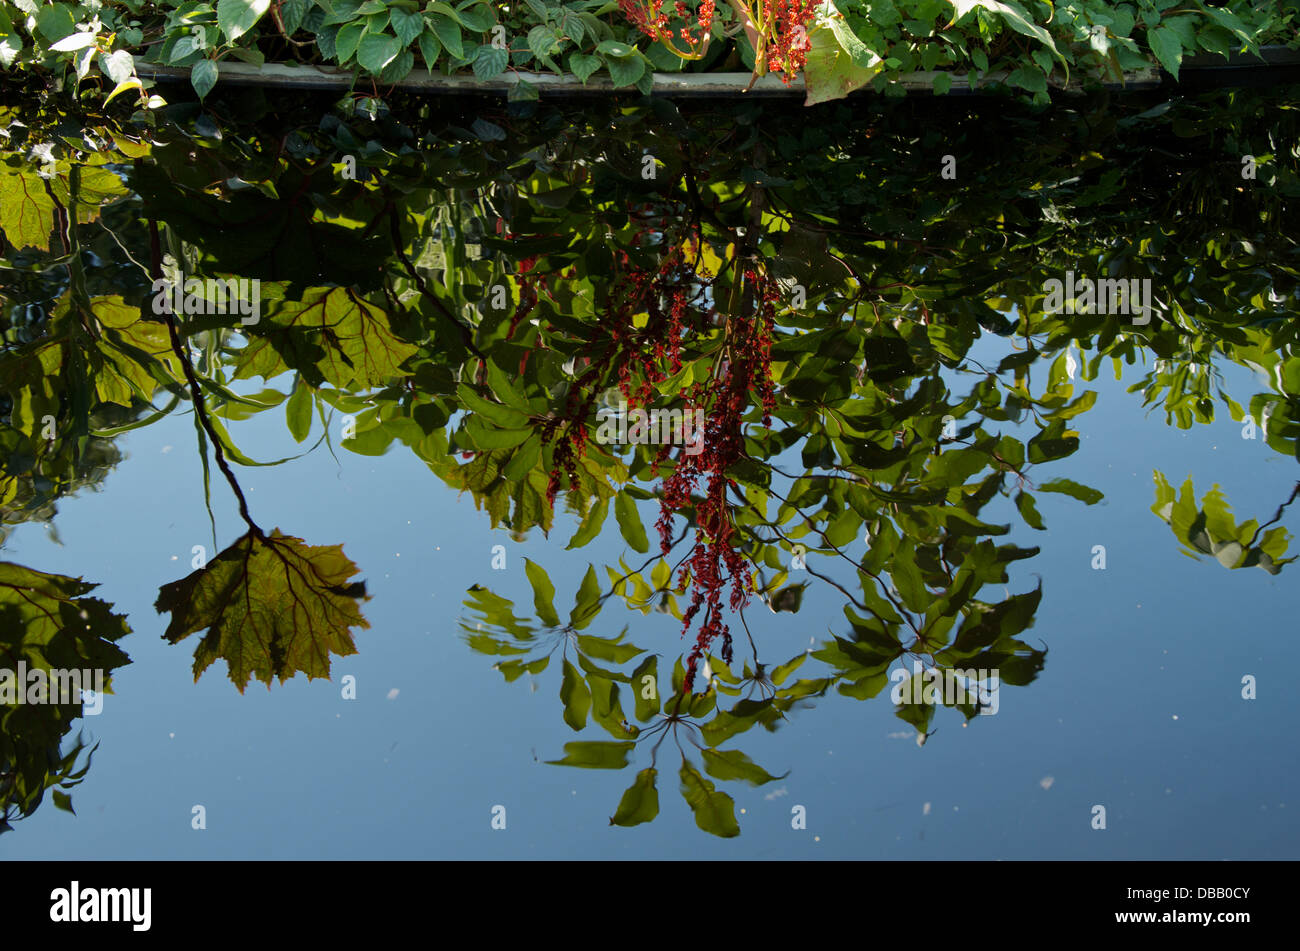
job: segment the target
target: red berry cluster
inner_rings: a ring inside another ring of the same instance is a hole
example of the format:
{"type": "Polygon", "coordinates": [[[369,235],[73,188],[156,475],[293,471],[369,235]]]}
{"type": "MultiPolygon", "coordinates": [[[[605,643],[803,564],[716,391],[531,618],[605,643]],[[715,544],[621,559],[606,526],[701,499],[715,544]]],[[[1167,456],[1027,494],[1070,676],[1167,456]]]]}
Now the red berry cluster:
{"type": "Polygon", "coordinates": [[[664,0],[619,0],[619,6],[630,21],[650,39],[658,41],[671,41],[675,36],[684,41],[693,53],[709,35],[715,12],[715,0],[701,0],[694,12],[695,26],[690,26],[692,13],[683,0],[675,0],[673,9],[678,19],[688,25],[680,27],[675,31],[671,28],[668,14],[663,11],[664,0]]]}
{"type": "MultiPolygon", "coordinates": [[[[816,14],[817,0],[775,0],[774,30],[767,43],[767,62],[770,70],[781,73],[783,81],[788,84],[805,65],[807,54],[811,47],[806,27],[816,14]]],[[[772,16],[772,0],[765,0],[764,19],[769,20],[772,16]]]]}

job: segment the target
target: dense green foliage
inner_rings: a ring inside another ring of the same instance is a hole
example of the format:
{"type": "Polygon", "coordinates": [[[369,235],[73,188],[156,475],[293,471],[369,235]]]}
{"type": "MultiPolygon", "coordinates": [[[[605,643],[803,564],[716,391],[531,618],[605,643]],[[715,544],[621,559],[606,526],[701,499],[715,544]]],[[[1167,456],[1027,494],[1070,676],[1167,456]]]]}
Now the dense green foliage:
{"type": "MultiPolygon", "coordinates": [[[[401,79],[417,66],[445,74],[466,73],[487,81],[510,71],[524,80],[509,87],[512,98],[535,98],[538,88],[526,78],[534,72],[568,73],[586,82],[592,75],[606,74],[616,87],[650,91],[654,71],[755,69],[755,50],[737,12],[723,3],[710,24],[712,42],[703,58],[687,63],[634,28],[615,0],[521,0],[517,2],[385,0],[86,0],[82,1],[0,0],[0,71],[33,70],[102,99],[133,92],[142,103],[159,103],[136,73],[134,55],[152,63],[187,68],[199,97],[209,94],[225,61],[335,64],[355,72],[360,87],[374,90],[401,79]]],[[[1046,101],[1049,84],[1080,78],[1119,80],[1123,71],[1160,64],[1176,78],[1185,54],[1256,51],[1263,42],[1297,44],[1297,11],[1273,0],[1145,0],[1116,4],[1103,0],[1070,0],[1054,4],[1037,0],[825,0],[811,23],[806,69],[810,103],[838,97],[866,84],[901,95],[899,80],[919,71],[940,71],[933,81],[936,92],[949,89],[953,70],[979,79],[989,74],[1036,101],[1046,101]]]]}

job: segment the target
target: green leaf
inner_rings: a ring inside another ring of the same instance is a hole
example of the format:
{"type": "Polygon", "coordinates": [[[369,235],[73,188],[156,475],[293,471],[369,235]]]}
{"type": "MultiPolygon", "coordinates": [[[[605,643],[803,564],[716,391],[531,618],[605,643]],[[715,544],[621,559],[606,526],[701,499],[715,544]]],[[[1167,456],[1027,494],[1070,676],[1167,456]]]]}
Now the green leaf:
{"type": "Polygon", "coordinates": [[[53,789],[52,794],[53,800],[55,807],[64,811],[75,814],[72,804],[70,795],[58,789],[53,789]]]}
{"type": "Polygon", "coordinates": [[[303,292],[300,301],[275,301],[259,323],[248,345],[237,354],[235,378],[260,375],[269,380],[289,367],[286,358],[314,384],[327,381],[340,389],[352,385],[361,388],[380,386],[402,375],[401,364],[418,349],[397,337],[392,330],[387,313],[346,287],[312,287],[303,292]]]}
{"type": "Polygon", "coordinates": [[[807,652],[802,652],[787,662],[778,666],[771,671],[769,678],[774,685],[780,686],[791,673],[804,663],[809,655],[807,652]]]}
{"type": "Polygon", "coordinates": [[[50,51],[63,52],[72,52],[94,46],[98,40],[95,32],[74,32],[50,46],[50,51]]]}
{"type": "Polygon", "coordinates": [[[650,549],[645,530],[633,499],[626,492],[620,491],[615,498],[615,513],[622,535],[632,549],[640,553],[645,553],[650,549]]]}
{"type": "Polygon", "coordinates": [[[419,36],[419,48],[427,68],[431,69],[436,63],[442,50],[441,42],[431,28],[427,24],[424,30],[419,36]]]}
{"type": "Polygon", "coordinates": [[[564,744],[566,756],[561,760],[547,761],[547,764],[573,766],[583,768],[620,769],[628,765],[627,756],[635,747],[635,741],[575,741],[564,744]]]}
{"type": "Polygon", "coordinates": [[[67,4],[61,3],[52,3],[43,6],[37,17],[36,28],[47,41],[54,42],[62,40],[75,32],[75,22],[67,4]]]}
{"type": "Polygon", "coordinates": [[[526,40],[528,46],[533,55],[539,59],[548,56],[555,43],[555,35],[552,29],[543,25],[533,26],[527,35],[526,40]]]}
{"type": "Polygon", "coordinates": [[[1183,44],[1178,34],[1171,28],[1164,26],[1158,26],[1148,32],[1147,37],[1151,49],[1163,67],[1177,80],[1183,54],[1183,44]]]}
{"type": "Polygon", "coordinates": [[[102,72],[115,84],[120,84],[134,77],[134,61],[130,53],[124,50],[118,50],[108,54],[101,54],[99,58],[99,65],[102,72]]]}
{"type": "Polygon", "coordinates": [[[1057,478],[1038,484],[1038,491],[1064,494],[1084,502],[1089,505],[1094,504],[1104,498],[1104,494],[1098,490],[1063,478],[1057,478]]]}
{"type": "Polygon", "coordinates": [[[489,80],[501,74],[506,70],[509,60],[508,50],[499,48],[487,43],[478,47],[473,63],[473,71],[480,80],[489,80]]]}
{"type": "Polygon", "coordinates": [[[116,85],[110,94],[104,101],[105,106],[120,94],[129,90],[133,89],[142,91],[143,88],[141,80],[132,78],[124,80],[116,85]]]}
{"type": "Polygon", "coordinates": [[[637,53],[636,47],[631,45],[610,40],[606,40],[598,44],[596,48],[598,53],[617,58],[631,57],[637,53]]]}
{"type": "Polygon", "coordinates": [[[357,50],[357,60],[362,67],[373,74],[380,74],[386,65],[396,58],[401,49],[401,45],[396,37],[386,33],[380,34],[367,33],[361,40],[357,50]]]}
{"type": "Polygon", "coordinates": [[[628,827],[650,821],[657,817],[659,810],[659,804],[656,783],[657,771],[653,768],[648,768],[638,773],[632,786],[627,789],[623,795],[614,816],[610,818],[610,824],[628,827]]]}
{"type": "Polygon", "coordinates": [[[554,587],[545,570],[534,562],[525,558],[525,570],[534,592],[534,602],[538,618],[546,625],[552,627],[557,627],[560,623],[553,604],[555,592],[554,587]]]}
{"type": "Polygon", "coordinates": [[[1015,495],[1015,502],[1022,516],[1030,527],[1039,530],[1046,530],[1042,518],[1036,507],[1032,496],[1022,490],[1015,495]]]}
{"type": "Polygon", "coordinates": [[[315,547],[276,531],[268,535],[246,534],[205,566],[185,578],[162,586],[155,605],[158,612],[173,614],[163,638],[174,644],[206,628],[194,652],[195,681],[217,658],[226,660],[230,678],[242,694],[251,677],[269,685],[274,677],[283,682],[301,670],[311,679],[330,677],[330,653],[345,656],[357,653],[350,629],[369,627],[358,606],[366,597],[364,583],[350,581],[358,570],[338,545],[315,547]]]}
{"type": "Polygon", "coordinates": [[[522,428],[528,425],[530,419],[527,415],[500,403],[490,401],[477,393],[467,385],[462,383],[457,387],[457,397],[464,407],[472,413],[481,416],[487,421],[501,428],[513,429],[522,428]]]}
{"type": "Polygon", "coordinates": [[[602,60],[597,56],[575,52],[569,59],[569,68],[576,77],[585,84],[588,78],[602,66],[602,60]]]}
{"type": "MultiPolygon", "coordinates": [[[[598,577],[593,566],[589,564],[587,572],[575,597],[575,603],[570,615],[570,626],[576,630],[584,629],[599,611],[599,601],[601,589],[598,577]]],[[[591,652],[585,651],[592,656],[600,656],[591,652]]],[[[579,639],[579,648],[581,649],[581,639],[579,639]]]]}
{"type": "Polygon", "coordinates": [[[580,731],[585,728],[591,704],[591,692],[576,667],[565,658],[563,665],[563,675],[560,692],[560,698],[564,706],[563,720],[575,731],[580,731]]]}
{"type": "MultiPolygon", "coordinates": [[[[621,664],[645,651],[631,644],[620,644],[608,639],[579,634],[576,639],[580,651],[588,656],[621,664]]],[[[595,574],[594,569],[590,571],[591,580],[595,581],[595,574]]]]}
{"type": "Polygon", "coordinates": [[[608,511],[608,499],[602,499],[593,503],[567,546],[565,550],[570,550],[583,547],[599,535],[608,511]]]}
{"type": "Polygon", "coordinates": [[[419,12],[409,12],[393,7],[390,12],[390,24],[402,47],[407,47],[419,37],[424,27],[424,20],[419,12]]]}
{"type": "Polygon", "coordinates": [[[998,0],[947,0],[954,6],[955,14],[950,24],[954,24],[970,11],[977,8],[981,8],[999,13],[1012,29],[1026,36],[1036,39],[1050,49],[1055,57],[1066,63],[1047,30],[1031,21],[1026,12],[1016,3],[1003,3],[998,0]]]}
{"type": "Polygon", "coordinates": [[[694,814],[696,823],[700,829],[720,837],[735,837],[741,833],[735,818],[733,800],[727,794],[716,791],[714,784],[705,778],[684,759],[680,772],[681,792],[694,814]]]}
{"type": "Polygon", "coordinates": [[[606,55],[605,62],[615,88],[634,85],[641,78],[645,71],[645,60],[639,55],[621,57],[606,55]]]}
{"type": "Polygon", "coordinates": [[[775,613],[785,612],[797,613],[800,608],[804,591],[807,586],[803,583],[789,585],[772,595],[769,604],[770,609],[775,613]]]}
{"type": "Polygon", "coordinates": [[[643,659],[633,673],[630,684],[634,699],[634,715],[639,722],[646,722],[661,709],[657,671],[657,655],[651,655],[643,659]]]}
{"type": "Polygon", "coordinates": [[[313,402],[311,388],[299,377],[289,398],[285,403],[286,421],[291,436],[299,443],[303,442],[311,431],[313,402]]]}
{"type": "Polygon", "coordinates": [[[340,64],[348,62],[355,54],[363,36],[366,32],[366,24],[362,21],[355,21],[344,26],[338,32],[335,42],[336,59],[340,64]]]}
{"type": "Polygon", "coordinates": [[[271,0],[218,0],[217,7],[218,28],[232,41],[249,31],[269,8],[271,0]]]}
{"type": "Polygon", "coordinates": [[[464,52],[461,29],[459,25],[452,19],[439,13],[434,13],[428,19],[437,37],[452,56],[459,60],[464,58],[464,52]]]}
{"type": "Polygon", "coordinates": [[[218,76],[218,67],[216,61],[209,59],[200,59],[191,70],[191,82],[200,100],[204,99],[216,83],[218,76]]]}
{"type": "Polygon", "coordinates": [[[705,768],[710,775],[719,780],[743,780],[752,786],[758,786],[787,777],[789,772],[780,776],[774,776],[753,762],[742,752],[738,750],[719,751],[715,749],[705,749],[703,753],[705,768]]]}
{"type": "Polygon", "coordinates": [[[815,29],[809,36],[810,46],[803,71],[807,89],[806,106],[846,97],[848,93],[865,85],[883,70],[884,66],[879,56],[864,47],[860,50],[846,51],[836,39],[836,34],[831,30],[815,29]],[[866,54],[859,62],[853,51],[860,57],[866,54]]]}

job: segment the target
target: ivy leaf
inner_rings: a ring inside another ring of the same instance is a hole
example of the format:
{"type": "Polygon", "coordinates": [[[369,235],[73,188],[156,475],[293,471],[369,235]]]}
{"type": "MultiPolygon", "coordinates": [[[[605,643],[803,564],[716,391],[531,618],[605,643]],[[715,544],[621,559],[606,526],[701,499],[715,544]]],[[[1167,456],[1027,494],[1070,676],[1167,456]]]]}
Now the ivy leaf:
{"type": "Polygon", "coordinates": [[[627,789],[623,795],[614,816],[610,818],[610,824],[628,827],[650,821],[657,817],[659,810],[659,803],[656,785],[657,769],[648,768],[638,773],[632,786],[627,789]]]}
{"type": "Polygon", "coordinates": [[[186,577],[162,586],[154,608],[159,612],[173,615],[163,637],[173,644],[206,629],[194,652],[195,681],[217,658],[227,661],[230,679],[242,693],[252,677],[269,686],[277,676],[282,683],[301,670],[311,679],[330,677],[330,653],[343,657],[357,652],[350,629],[370,627],[360,610],[360,601],[367,599],[364,582],[350,581],[359,569],[342,552],[342,546],[308,546],[300,539],[283,535],[277,529],[268,536],[249,532],[207,564],[186,577]]]}

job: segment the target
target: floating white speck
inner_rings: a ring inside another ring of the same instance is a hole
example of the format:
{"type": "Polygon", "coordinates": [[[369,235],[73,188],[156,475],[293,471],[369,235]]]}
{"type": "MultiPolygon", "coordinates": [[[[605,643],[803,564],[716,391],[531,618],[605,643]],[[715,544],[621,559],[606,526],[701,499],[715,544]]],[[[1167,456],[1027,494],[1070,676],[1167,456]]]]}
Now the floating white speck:
{"type": "Polygon", "coordinates": [[[923,805],[923,816],[930,814],[931,808],[931,803],[927,801],[923,805]]]}
{"type": "Polygon", "coordinates": [[[173,739],[175,738],[175,734],[174,732],[170,732],[169,734],[169,738],[173,739]]]}
{"type": "Polygon", "coordinates": [[[392,688],[386,695],[388,700],[393,700],[399,695],[400,691],[398,688],[392,688]]]}
{"type": "Polygon", "coordinates": [[[1049,775],[1044,777],[1040,780],[1039,785],[1045,790],[1050,789],[1054,783],[1054,777],[1049,775]]]}
{"type": "Polygon", "coordinates": [[[170,445],[166,445],[159,451],[163,454],[170,452],[174,447],[170,445]]]}

